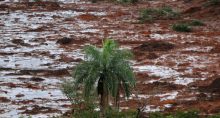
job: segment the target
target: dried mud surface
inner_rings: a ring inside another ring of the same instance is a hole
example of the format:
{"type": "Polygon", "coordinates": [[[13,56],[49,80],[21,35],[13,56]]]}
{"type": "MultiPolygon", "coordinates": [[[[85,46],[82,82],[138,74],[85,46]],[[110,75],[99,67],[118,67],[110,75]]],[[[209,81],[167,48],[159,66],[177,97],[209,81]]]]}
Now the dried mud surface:
{"type": "Polygon", "coordinates": [[[170,112],[180,109],[199,109],[204,114],[218,113],[220,106],[219,91],[220,75],[220,21],[219,6],[214,6],[204,7],[205,0],[194,0],[190,1],[182,0],[160,0],[141,2],[134,5],[122,5],[114,3],[104,2],[99,2],[94,4],[87,1],[80,1],[64,0],[59,3],[48,2],[46,3],[24,3],[10,2],[6,0],[5,2],[1,1],[0,10],[0,117],[5,118],[16,118],[20,116],[45,117],[61,115],[70,109],[70,103],[60,90],[60,85],[63,81],[71,78],[70,74],[75,65],[83,59],[82,47],[86,45],[91,44],[100,46],[103,38],[112,38],[118,41],[122,48],[131,49],[134,53],[135,57],[132,65],[137,76],[137,85],[130,98],[126,100],[122,99],[120,105],[122,110],[142,108],[143,113],[155,111],[161,111],[170,112]],[[174,20],[158,20],[152,23],[148,23],[140,24],[138,20],[139,14],[139,10],[144,8],[164,6],[169,5],[181,12],[181,18],[174,20]],[[204,21],[205,26],[194,27],[192,32],[188,33],[179,33],[172,30],[170,26],[176,22],[188,21],[193,19],[199,19],[204,21]],[[9,14],[6,13],[9,8],[9,14]]]}

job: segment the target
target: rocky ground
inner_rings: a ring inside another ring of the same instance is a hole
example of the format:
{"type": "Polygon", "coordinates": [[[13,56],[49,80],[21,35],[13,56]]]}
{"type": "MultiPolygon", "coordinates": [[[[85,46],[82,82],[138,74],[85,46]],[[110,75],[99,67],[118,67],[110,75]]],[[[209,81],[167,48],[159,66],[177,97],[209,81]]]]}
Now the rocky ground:
{"type": "Polygon", "coordinates": [[[82,1],[63,0],[58,3],[50,2],[26,3],[11,2],[7,1],[1,1],[0,10],[0,117],[5,118],[16,118],[20,116],[46,117],[59,115],[64,113],[70,109],[70,103],[60,90],[60,84],[65,80],[71,78],[70,74],[75,65],[84,58],[81,51],[84,45],[92,44],[99,46],[104,38],[112,38],[118,41],[122,48],[127,48],[134,52],[133,68],[137,76],[137,85],[130,98],[126,100],[121,99],[121,110],[142,108],[144,113],[155,111],[163,111],[167,112],[179,110],[199,109],[202,114],[209,114],[218,113],[220,109],[219,89],[220,79],[220,24],[219,20],[220,16],[220,6],[206,5],[207,0],[164,0],[142,1],[136,4],[121,4],[101,1],[96,3],[92,3],[88,1],[82,1]],[[153,8],[158,7],[168,5],[180,12],[181,17],[177,19],[165,20],[159,20],[149,23],[139,23],[139,10],[146,8],[153,8]],[[172,23],[191,21],[189,20],[196,19],[202,20],[206,25],[193,27],[193,31],[189,33],[181,33],[173,31],[171,28],[172,23]],[[6,12],[9,8],[9,13],[6,12]]]}

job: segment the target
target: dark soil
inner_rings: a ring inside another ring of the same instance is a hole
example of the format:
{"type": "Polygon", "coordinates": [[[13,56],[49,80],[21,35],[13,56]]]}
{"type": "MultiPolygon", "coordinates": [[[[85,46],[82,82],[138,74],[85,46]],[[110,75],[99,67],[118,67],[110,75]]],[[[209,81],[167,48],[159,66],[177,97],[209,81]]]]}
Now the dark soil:
{"type": "Polygon", "coordinates": [[[201,91],[204,91],[213,93],[220,94],[220,85],[219,87],[220,83],[220,77],[219,77],[215,79],[214,80],[214,81],[210,84],[206,86],[202,87],[200,87],[201,91]]]}
{"type": "Polygon", "coordinates": [[[0,101],[1,103],[10,102],[12,100],[10,100],[5,97],[0,97],[0,101]]]}
{"type": "Polygon", "coordinates": [[[32,106],[32,108],[33,109],[29,110],[28,109],[23,112],[22,113],[22,114],[26,114],[33,115],[41,113],[56,113],[54,112],[58,113],[62,111],[59,111],[59,110],[48,107],[43,107],[36,105],[32,106]]]}
{"type": "Polygon", "coordinates": [[[146,42],[137,47],[134,48],[134,50],[146,51],[150,52],[155,51],[168,51],[172,49],[174,49],[175,45],[174,47],[174,44],[168,42],[158,41],[150,41],[146,42]]]}

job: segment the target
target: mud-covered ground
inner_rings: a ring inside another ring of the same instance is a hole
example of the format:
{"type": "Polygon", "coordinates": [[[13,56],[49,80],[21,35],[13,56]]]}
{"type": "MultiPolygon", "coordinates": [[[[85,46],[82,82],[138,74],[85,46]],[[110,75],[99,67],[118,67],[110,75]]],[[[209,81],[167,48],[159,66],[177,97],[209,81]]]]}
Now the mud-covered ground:
{"type": "Polygon", "coordinates": [[[122,99],[120,105],[122,110],[142,108],[144,113],[155,111],[163,111],[167,112],[172,111],[179,110],[199,109],[202,114],[209,114],[218,113],[220,109],[219,89],[220,79],[220,24],[219,20],[220,16],[220,6],[204,6],[205,0],[164,0],[142,1],[136,4],[120,4],[101,1],[97,3],[92,3],[88,1],[83,1],[63,0],[58,3],[51,2],[37,3],[25,3],[11,2],[7,1],[0,1],[0,105],[0,118],[16,118],[20,116],[44,117],[61,115],[70,109],[70,103],[60,90],[60,85],[63,81],[71,78],[70,74],[75,65],[83,59],[82,47],[89,44],[100,45],[104,38],[112,38],[118,41],[122,48],[133,50],[135,57],[132,65],[137,76],[137,85],[130,98],[126,100],[122,99]],[[153,8],[158,7],[168,5],[180,12],[181,17],[174,20],[157,20],[153,22],[141,24],[138,19],[140,10],[146,8],[153,8]],[[178,22],[189,21],[193,19],[201,19],[206,25],[202,26],[193,27],[193,31],[189,33],[179,33],[172,30],[171,25],[178,22]],[[9,14],[6,13],[9,8],[9,14]]]}

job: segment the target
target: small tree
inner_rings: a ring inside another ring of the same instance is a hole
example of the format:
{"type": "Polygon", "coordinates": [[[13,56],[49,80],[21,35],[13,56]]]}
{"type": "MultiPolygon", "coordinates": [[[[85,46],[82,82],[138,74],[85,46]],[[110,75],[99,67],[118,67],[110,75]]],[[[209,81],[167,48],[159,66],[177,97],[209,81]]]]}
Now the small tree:
{"type": "Polygon", "coordinates": [[[119,103],[120,91],[124,93],[126,97],[130,97],[131,88],[135,86],[135,79],[134,74],[132,68],[131,68],[128,60],[131,59],[132,55],[133,54],[129,51],[125,50],[120,50],[118,45],[115,41],[111,40],[105,40],[102,48],[98,48],[94,46],[87,46],[84,48],[85,56],[85,60],[76,66],[76,68],[73,73],[73,76],[74,82],[72,83],[75,89],[82,88],[83,90],[83,97],[86,101],[90,99],[90,96],[94,96],[94,94],[100,96],[100,107],[101,115],[104,116],[106,112],[106,110],[109,106],[109,96],[113,97],[118,107],[119,107],[119,103]]]}

